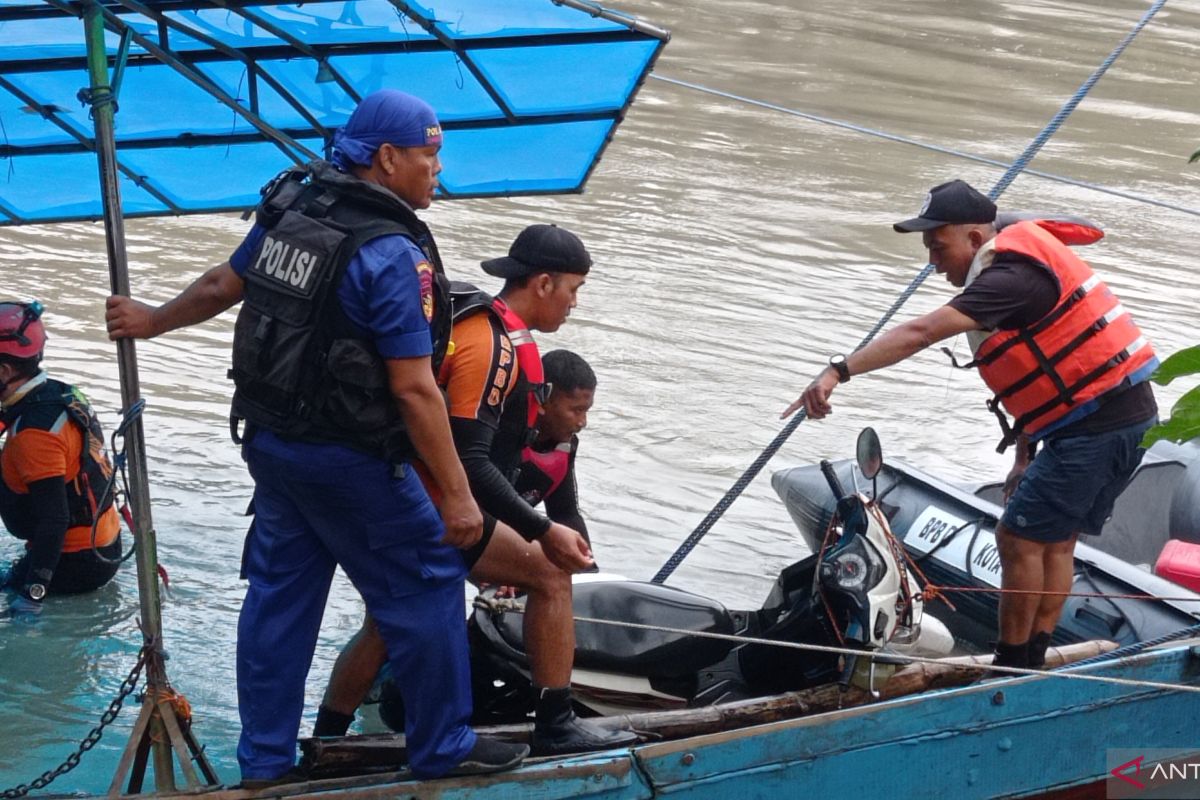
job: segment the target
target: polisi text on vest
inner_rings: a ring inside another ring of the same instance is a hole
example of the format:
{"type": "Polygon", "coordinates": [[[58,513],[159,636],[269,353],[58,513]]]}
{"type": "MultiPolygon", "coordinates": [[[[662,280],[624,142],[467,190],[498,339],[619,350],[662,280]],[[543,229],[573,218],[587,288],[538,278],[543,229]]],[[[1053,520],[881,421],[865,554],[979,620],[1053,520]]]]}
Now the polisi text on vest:
{"type": "Polygon", "coordinates": [[[308,282],[320,260],[317,255],[301,248],[290,242],[276,239],[269,235],[265,239],[258,258],[253,266],[254,270],[288,285],[301,291],[306,291],[308,282]]]}

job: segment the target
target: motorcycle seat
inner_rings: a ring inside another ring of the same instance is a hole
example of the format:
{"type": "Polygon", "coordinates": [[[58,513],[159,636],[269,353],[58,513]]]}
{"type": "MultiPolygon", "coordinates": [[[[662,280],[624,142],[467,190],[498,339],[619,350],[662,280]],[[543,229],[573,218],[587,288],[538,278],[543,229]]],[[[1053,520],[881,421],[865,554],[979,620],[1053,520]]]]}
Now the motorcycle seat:
{"type": "MultiPolygon", "coordinates": [[[[675,678],[684,677],[720,660],[735,646],[734,642],[696,637],[654,630],[576,621],[576,667],[653,678],[675,678]]],[[[575,617],[611,620],[694,631],[733,634],[737,632],[733,617],[723,605],[709,598],[659,584],[630,581],[611,581],[579,584],[574,586],[573,609],[575,617]]],[[[523,652],[520,615],[505,614],[496,627],[509,645],[523,652]]]]}

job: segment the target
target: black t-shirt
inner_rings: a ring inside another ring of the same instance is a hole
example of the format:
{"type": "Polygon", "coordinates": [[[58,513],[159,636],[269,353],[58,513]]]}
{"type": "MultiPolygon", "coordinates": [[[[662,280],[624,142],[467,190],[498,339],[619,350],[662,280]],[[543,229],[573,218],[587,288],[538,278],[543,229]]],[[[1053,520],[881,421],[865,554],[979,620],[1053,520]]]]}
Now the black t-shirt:
{"type": "MultiPolygon", "coordinates": [[[[1013,330],[1030,326],[1048,314],[1057,304],[1059,289],[1057,280],[1049,270],[1020,255],[1000,252],[989,267],[959,295],[947,304],[979,323],[981,330],[1013,330]]],[[[1053,437],[1111,431],[1146,420],[1157,414],[1157,407],[1149,382],[1143,382],[1133,386],[1119,386],[1102,396],[1100,407],[1083,418],[1053,433],[1053,437]]]]}

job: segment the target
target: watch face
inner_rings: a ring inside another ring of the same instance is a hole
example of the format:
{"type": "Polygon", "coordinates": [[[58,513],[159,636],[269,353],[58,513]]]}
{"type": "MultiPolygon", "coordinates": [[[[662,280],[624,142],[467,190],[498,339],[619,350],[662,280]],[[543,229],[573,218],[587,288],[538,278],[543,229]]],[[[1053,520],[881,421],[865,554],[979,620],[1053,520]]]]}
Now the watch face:
{"type": "Polygon", "coordinates": [[[42,600],[46,594],[46,589],[44,585],[40,584],[31,584],[28,588],[27,592],[30,598],[36,601],[42,600]]]}

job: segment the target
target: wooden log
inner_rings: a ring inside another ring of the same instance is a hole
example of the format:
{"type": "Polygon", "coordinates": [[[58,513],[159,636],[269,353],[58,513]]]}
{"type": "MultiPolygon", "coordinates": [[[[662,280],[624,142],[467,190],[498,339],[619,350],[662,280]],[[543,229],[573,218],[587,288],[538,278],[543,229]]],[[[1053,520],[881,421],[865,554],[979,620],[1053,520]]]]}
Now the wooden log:
{"type": "MultiPolygon", "coordinates": [[[[590,721],[605,729],[628,729],[636,731],[644,742],[671,740],[783,720],[867,704],[875,700],[868,691],[852,686],[846,691],[834,684],[804,690],[704,707],[594,718],[590,721]]],[[[301,740],[304,762],[312,777],[354,774],[395,770],[406,761],[404,737],[398,734],[373,734],[338,738],[313,738],[301,740]]],[[[913,663],[901,668],[879,686],[879,700],[891,699],[930,689],[964,685],[978,679],[982,671],[992,663],[992,655],[940,658],[937,663],[913,663]]],[[[1117,644],[1105,641],[1093,641],[1048,649],[1046,659],[1047,669],[1092,657],[1115,649],[1117,644]]],[[[479,733],[510,741],[529,743],[532,732],[532,724],[479,727],[479,733]]]]}

